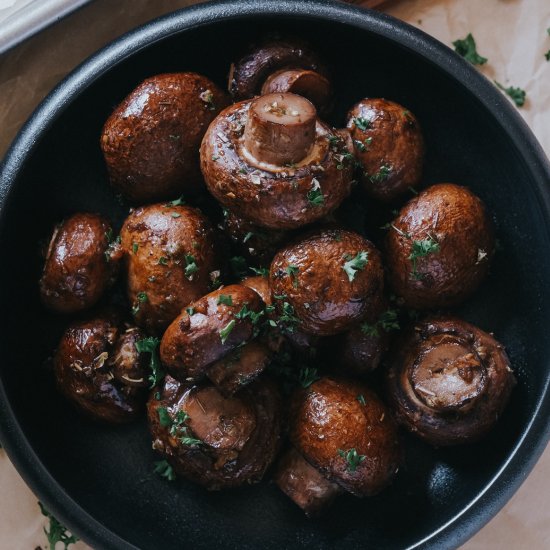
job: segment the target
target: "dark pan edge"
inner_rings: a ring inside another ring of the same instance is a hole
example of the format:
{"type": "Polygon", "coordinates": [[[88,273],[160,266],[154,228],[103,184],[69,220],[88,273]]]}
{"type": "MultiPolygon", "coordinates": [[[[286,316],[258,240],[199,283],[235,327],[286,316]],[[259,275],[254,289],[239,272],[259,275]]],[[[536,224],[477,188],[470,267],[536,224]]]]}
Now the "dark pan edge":
{"type": "MultiPolygon", "coordinates": [[[[205,25],[212,20],[271,15],[271,16],[333,20],[362,29],[392,40],[404,47],[420,53],[429,61],[451,76],[469,93],[474,92],[477,99],[487,109],[512,141],[531,171],[535,184],[534,188],[546,220],[545,231],[550,240],[550,191],[550,166],[540,145],[526,124],[510,103],[490,82],[450,49],[425,33],[389,16],[342,4],[319,0],[296,2],[289,0],[275,2],[268,0],[229,0],[197,5],[165,16],[128,33],[95,54],[69,74],[43,101],[17,135],[0,168],[0,226],[3,225],[4,212],[9,202],[10,190],[19,173],[23,159],[33,151],[36,144],[35,135],[44,132],[81,90],[94,81],[109,68],[115,66],[134,52],[183,30],[205,25]]],[[[463,543],[488,522],[505,504],[526,478],[545,448],[550,434],[550,399],[547,380],[535,413],[507,461],[473,502],[438,530],[410,548],[453,548],[463,543]]],[[[10,458],[31,488],[50,510],[69,527],[75,526],[75,533],[98,549],[135,549],[98,523],[67,495],[50,475],[33,451],[14,415],[0,380],[0,437],[10,458]]]]}

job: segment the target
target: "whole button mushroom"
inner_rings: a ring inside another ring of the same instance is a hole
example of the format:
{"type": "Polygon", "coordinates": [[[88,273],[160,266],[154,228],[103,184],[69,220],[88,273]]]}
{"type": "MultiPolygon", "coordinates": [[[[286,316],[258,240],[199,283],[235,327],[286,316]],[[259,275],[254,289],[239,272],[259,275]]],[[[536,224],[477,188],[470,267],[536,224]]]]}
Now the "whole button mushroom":
{"type": "Polygon", "coordinates": [[[417,323],[404,337],[396,348],[387,374],[388,392],[391,404],[399,423],[424,440],[436,446],[446,446],[475,441],[485,435],[494,425],[507,404],[515,379],[506,353],[502,346],[494,337],[475,326],[455,318],[431,318],[417,323]]]}
{"type": "Polygon", "coordinates": [[[199,163],[198,148],[209,124],[228,103],[226,96],[210,79],[195,73],[185,72],[157,75],[145,80],[118,106],[105,123],[101,138],[101,145],[113,188],[133,203],[151,202],[176,197],[182,194],[193,193],[201,189],[202,185],[199,163]]]}
{"type": "Polygon", "coordinates": [[[318,119],[315,108],[306,98],[290,93],[275,93],[232,105],[223,111],[210,126],[201,144],[201,167],[209,191],[219,202],[234,214],[258,226],[270,229],[293,229],[320,219],[337,208],[350,192],[354,166],[351,141],[347,132],[339,133],[318,119]]]}
{"type": "MultiPolygon", "coordinates": [[[[328,377],[323,377],[298,393],[293,400],[290,413],[290,440],[299,454],[328,481],[359,497],[377,494],[391,482],[397,472],[401,458],[401,453],[396,426],[387,409],[375,393],[360,383],[328,377]]],[[[310,474],[294,475],[292,491],[288,491],[288,473],[279,470],[277,481],[286,493],[309,514],[323,508],[325,499],[332,499],[336,491],[328,484],[321,484],[310,474]],[[307,484],[313,483],[321,486],[320,499],[316,499],[311,510],[310,505],[311,498],[303,498],[304,490],[307,496],[307,484]]],[[[294,468],[292,461],[286,467],[294,468]]]]}
{"type": "Polygon", "coordinates": [[[274,92],[291,92],[306,97],[320,110],[326,109],[330,103],[332,92],[327,69],[308,43],[300,39],[292,37],[269,36],[259,44],[252,45],[246,53],[236,62],[232,64],[229,77],[229,90],[235,101],[250,99],[257,95],[263,95],[274,92]]]}
{"type": "Polygon", "coordinates": [[[127,291],[136,323],[154,334],[159,334],[180,314],[181,310],[191,302],[208,292],[220,259],[213,230],[207,218],[197,209],[172,203],[150,205],[133,210],[124,222],[121,232],[121,245],[128,274],[127,291]]]}
{"type": "Polygon", "coordinates": [[[167,375],[160,392],[153,392],[148,403],[148,415],[150,428],[153,438],[153,447],[166,458],[178,474],[211,490],[235,487],[260,481],[280,447],[281,417],[280,397],[274,384],[267,380],[258,380],[245,387],[234,396],[224,397],[216,388],[206,385],[183,384],[167,375]]]}
{"type": "Polygon", "coordinates": [[[80,410],[94,419],[116,424],[129,422],[137,418],[144,407],[146,399],[147,375],[147,356],[137,350],[135,343],[145,336],[137,329],[129,327],[125,332],[116,316],[108,314],[73,324],[67,328],[62,337],[54,356],[54,372],[58,389],[80,410]]]}
{"type": "Polygon", "coordinates": [[[112,285],[115,279],[121,252],[109,241],[112,231],[110,223],[103,217],[97,214],[85,213],[77,213],[65,220],[55,228],[50,241],[40,282],[40,292],[42,303],[48,308],[61,313],[74,313],[95,306],[107,288],[112,285]]]}
{"type": "Polygon", "coordinates": [[[454,184],[446,183],[432,186],[419,194],[403,207],[389,229],[386,241],[388,279],[395,294],[402,299],[405,306],[418,309],[438,308],[452,306],[460,303],[477,288],[488,272],[495,245],[493,226],[481,200],[468,189],[454,184]]]}
{"type": "Polygon", "coordinates": [[[408,110],[397,103],[383,99],[372,99],[366,98],[357,103],[347,114],[347,127],[352,135],[356,156],[362,169],[361,183],[368,194],[377,200],[390,202],[419,184],[422,177],[425,147],[421,128],[415,116],[408,110]]]}
{"type": "Polygon", "coordinates": [[[272,262],[270,269],[270,285],[279,317],[279,322],[290,329],[321,336],[336,334],[344,331],[374,312],[378,312],[383,286],[383,272],[380,254],[372,243],[359,234],[345,230],[330,229],[315,233],[289,245],[278,252],[272,262]]]}
{"type": "Polygon", "coordinates": [[[250,288],[240,285],[228,285],[210,293],[193,302],[170,324],[161,340],[160,351],[161,360],[171,374],[181,380],[196,380],[201,378],[207,373],[207,368],[253,338],[259,329],[259,322],[263,317],[263,303],[258,294],[250,288]]]}

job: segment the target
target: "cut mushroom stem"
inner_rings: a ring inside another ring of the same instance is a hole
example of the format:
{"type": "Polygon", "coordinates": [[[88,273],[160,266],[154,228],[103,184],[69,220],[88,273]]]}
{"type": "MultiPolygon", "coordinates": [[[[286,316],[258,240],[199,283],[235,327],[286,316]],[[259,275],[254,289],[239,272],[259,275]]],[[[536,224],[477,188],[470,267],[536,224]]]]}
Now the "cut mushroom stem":
{"type": "Polygon", "coordinates": [[[260,162],[279,166],[283,166],[300,162],[308,155],[315,141],[316,115],[316,110],[313,104],[306,98],[290,93],[274,93],[259,97],[251,103],[244,134],[244,145],[250,155],[260,162]]]}
{"type": "Polygon", "coordinates": [[[319,109],[326,107],[329,102],[331,94],[331,86],[329,81],[323,76],[317,72],[310,70],[292,69],[294,70],[281,70],[271,75],[264,84],[261,91],[262,95],[274,93],[283,93],[288,92],[302,96],[309,100],[319,109]]]}

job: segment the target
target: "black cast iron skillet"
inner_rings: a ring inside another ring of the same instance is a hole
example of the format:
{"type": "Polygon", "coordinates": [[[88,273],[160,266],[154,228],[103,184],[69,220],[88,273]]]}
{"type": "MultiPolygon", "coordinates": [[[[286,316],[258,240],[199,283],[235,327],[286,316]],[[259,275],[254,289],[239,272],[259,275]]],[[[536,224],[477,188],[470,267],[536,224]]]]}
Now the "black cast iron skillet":
{"type": "Polygon", "coordinates": [[[27,122],[4,160],[0,190],[0,306],[3,316],[0,338],[0,410],[1,438],[9,455],[27,482],[49,509],[94,548],[253,548],[445,548],[456,547],[473,534],[503,506],[527,475],[546,445],[549,430],[550,402],[548,391],[550,348],[546,322],[550,317],[550,217],[549,168],[541,148],[506,98],[464,61],[432,38],[392,18],[339,4],[317,1],[234,1],[209,3],[169,15],[128,34],[90,58],[56,88],[27,122]],[[113,107],[144,78],[163,71],[197,70],[224,84],[229,62],[243,43],[270,28],[299,33],[313,40],[335,66],[338,103],[333,123],[341,123],[346,109],[361,96],[386,96],[409,107],[423,124],[428,150],[426,182],[452,181],[469,186],[482,197],[495,217],[501,246],[489,280],[457,314],[495,333],[507,346],[519,381],[510,406],[493,433],[479,444],[438,452],[419,442],[407,440],[407,464],[391,488],[371,499],[340,498],[325,520],[309,521],[276,487],[268,482],[226,493],[209,493],[182,480],[171,484],[152,474],[153,455],[145,423],[123,428],[100,427],[79,416],[54,390],[51,374],[41,366],[56,343],[67,320],[47,314],[39,305],[37,285],[40,269],[37,244],[64,215],[81,210],[101,211],[120,223],[127,210],[117,203],[109,189],[98,143],[101,126],[113,107]]]}

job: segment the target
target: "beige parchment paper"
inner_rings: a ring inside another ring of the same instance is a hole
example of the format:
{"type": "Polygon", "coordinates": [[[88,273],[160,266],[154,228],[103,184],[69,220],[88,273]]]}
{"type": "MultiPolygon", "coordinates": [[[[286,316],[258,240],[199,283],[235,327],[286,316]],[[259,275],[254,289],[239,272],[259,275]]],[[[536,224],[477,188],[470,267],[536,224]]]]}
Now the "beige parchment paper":
{"type": "MultiPolygon", "coordinates": [[[[544,53],[550,49],[550,36],[545,32],[550,25],[550,0],[391,0],[380,5],[381,9],[416,26],[447,44],[471,32],[477,41],[479,53],[490,60],[479,70],[486,76],[507,86],[519,86],[527,91],[527,103],[519,111],[539,139],[546,153],[550,155],[550,63],[544,59],[544,53]]],[[[87,56],[120,34],[151,18],[195,2],[187,0],[95,0],[91,4],[0,57],[0,156],[5,151],[20,126],[43,97],[61,78],[87,56]]],[[[463,550],[550,550],[550,449],[547,450],[531,474],[513,498],[491,522],[463,546],[463,550]]],[[[46,549],[46,540],[42,530],[45,520],[40,514],[35,497],[20,478],[4,452],[0,450],[0,550],[32,550],[39,546],[46,549]]],[[[88,548],[83,542],[71,547],[80,550],[88,548]]]]}

